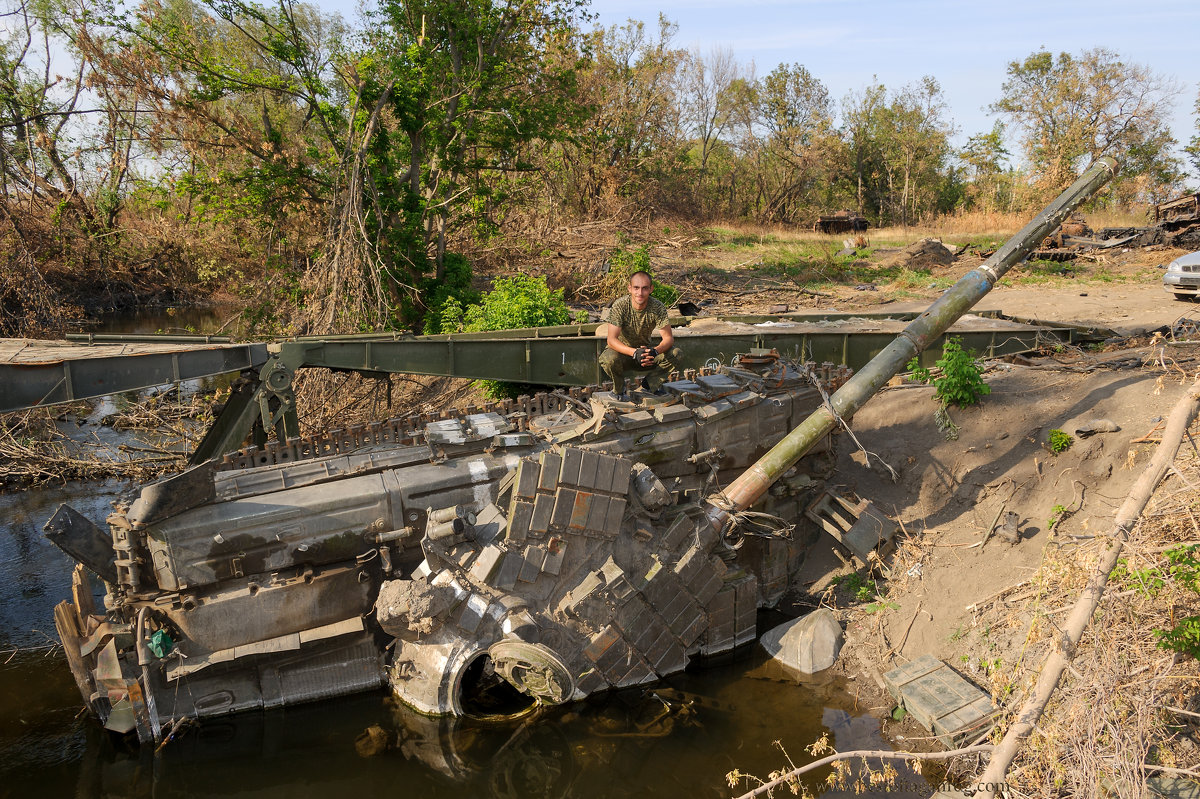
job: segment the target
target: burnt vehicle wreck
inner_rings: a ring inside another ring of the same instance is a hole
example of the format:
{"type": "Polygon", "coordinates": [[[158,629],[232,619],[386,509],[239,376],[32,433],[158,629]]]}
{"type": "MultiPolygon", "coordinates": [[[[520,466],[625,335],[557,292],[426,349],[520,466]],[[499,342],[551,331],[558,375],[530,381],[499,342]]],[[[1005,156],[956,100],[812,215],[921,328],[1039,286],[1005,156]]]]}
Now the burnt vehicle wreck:
{"type": "Polygon", "coordinates": [[[756,353],[717,373],[668,383],[670,396],[623,404],[606,392],[539,395],[515,406],[430,421],[418,431],[397,420],[262,449],[151,484],[108,517],[108,536],[66,506],[47,524],[48,535],[106,581],[105,614],[92,607],[82,568],[76,570],[75,602],[60,605],[55,615],[79,689],[108,728],[156,741],[175,721],[299,703],[388,685],[400,700],[427,714],[517,712],[536,700],[558,704],[606,689],[638,685],[684,669],[692,655],[724,652],[754,639],[756,609],[779,601],[807,543],[788,534],[830,466],[821,447],[775,486],[756,515],[722,531],[705,522],[699,502],[761,456],[850,376],[845,367],[791,367],[770,353],[756,353]]]}
{"type": "MultiPolygon", "coordinates": [[[[387,686],[400,701],[427,715],[513,716],[539,704],[561,704],[606,690],[641,685],[682,670],[693,658],[727,652],[756,638],[756,611],[780,600],[818,529],[803,519],[830,474],[829,434],[937,338],[1114,172],[1116,163],[1104,158],[985,263],[966,275],[853,375],[846,367],[788,362],[769,349],[753,349],[728,366],[687,374],[666,384],[668,395],[630,404],[597,389],[548,394],[454,413],[397,419],[303,438],[280,435],[272,442],[199,463],[182,474],[153,483],[113,509],[105,531],[65,505],[46,523],[47,536],[76,560],[72,597],[55,608],[56,624],[74,677],[87,706],[111,730],[148,742],[168,739],[187,721],[307,702],[387,686]],[[93,601],[89,571],[104,581],[103,607],[93,601]]],[[[288,373],[264,367],[266,392],[244,402],[235,412],[286,421],[275,400],[291,392],[288,373]]]]}

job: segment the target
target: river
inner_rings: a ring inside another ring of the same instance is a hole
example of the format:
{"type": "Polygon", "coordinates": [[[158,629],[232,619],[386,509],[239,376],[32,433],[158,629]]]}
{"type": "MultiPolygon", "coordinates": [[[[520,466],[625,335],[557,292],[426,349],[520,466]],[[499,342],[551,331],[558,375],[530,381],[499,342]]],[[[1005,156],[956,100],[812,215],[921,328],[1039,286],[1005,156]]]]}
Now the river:
{"type": "MultiPolygon", "coordinates": [[[[826,733],[836,749],[887,748],[877,720],[856,703],[853,685],[835,680],[803,685],[770,676],[756,645],[722,665],[699,666],[650,689],[610,694],[503,726],[423,717],[393,703],[384,692],[206,723],[156,753],[112,739],[86,714],[54,632],[53,607],[69,596],[72,561],[44,538],[40,527],[64,501],[99,524],[115,499],[135,485],[115,481],[55,485],[0,493],[0,797],[46,796],[51,797],[330,797],[360,794],[435,797],[688,797],[730,797],[755,786],[744,783],[731,790],[725,775],[735,769],[763,777],[787,764],[812,759],[803,749],[826,733]]],[[[128,317],[106,325],[106,332],[146,332],[178,327],[205,332],[228,317],[214,312],[128,317]]],[[[887,796],[927,796],[932,789],[891,791],[887,796]]],[[[812,773],[807,783],[815,793],[827,770],[812,773]]],[[[124,435],[106,431],[106,439],[119,444],[124,435]]],[[[819,796],[835,797],[854,793],[828,790],[819,796]]],[[[99,429],[94,418],[78,427],[99,429]]]]}

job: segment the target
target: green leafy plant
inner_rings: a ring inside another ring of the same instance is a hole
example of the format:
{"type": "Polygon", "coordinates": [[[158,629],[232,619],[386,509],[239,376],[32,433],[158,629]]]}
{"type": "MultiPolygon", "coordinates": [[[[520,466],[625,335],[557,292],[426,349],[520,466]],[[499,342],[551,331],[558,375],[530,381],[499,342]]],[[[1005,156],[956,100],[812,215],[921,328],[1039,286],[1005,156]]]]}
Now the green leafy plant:
{"type": "MultiPolygon", "coordinates": [[[[1158,648],[1173,650],[1200,659],[1200,616],[1188,616],[1178,620],[1170,630],[1155,630],[1158,648]]],[[[1178,546],[1165,553],[1169,564],[1167,572],[1176,583],[1196,593],[1200,593],[1200,561],[1196,556],[1200,545],[1178,546]]]]}
{"type": "MultiPolygon", "coordinates": [[[[423,332],[427,334],[460,332],[464,323],[465,308],[479,301],[480,295],[471,288],[472,269],[469,261],[459,253],[446,253],[444,260],[444,275],[441,281],[428,277],[421,280],[418,287],[426,309],[423,321],[423,332]]],[[[418,312],[414,308],[409,310],[410,316],[415,316],[418,312]]]]}
{"type": "Polygon", "coordinates": [[[1048,433],[1048,448],[1052,453],[1057,455],[1069,449],[1073,442],[1073,438],[1061,429],[1051,429],[1048,433]]]}
{"type": "Polygon", "coordinates": [[[669,308],[678,301],[679,291],[673,286],[654,278],[650,263],[649,247],[645,244],[635,249],[627,249],[627,237],[622,235],[617,246],[609,257],[610,269],[607,282],[606,293],[614,297],[618,297],[626,293],[630,277],[637,271],[644,271],[651,275],[653,282],[651,296],[659,300],[669,308]]]}
{"type": "Polygon", "coordinates": [[[1055,504],[1051,510],[1051,514],[1047,521],[1047,529],[1051,530],[1066,517],[1064,516],[1068,511],[1067,507],[1060,504],[1055,504]]]}
{"type": "Polygon", "coordinates": [[[881,596],[882,592],[875,579],[865,578],[858,571],[834,577],[834,584],[842,588],[858,602],[869,602],[881,596]]]}
{"type": "Polygon", "coordinates": [[[961,340],[956,337],[947,337],[944,342],[942,355],[935,363],[941,374],[935,377],[932,371],[920,365],[918,358],[914,357],[908,365],[914,379],[920,382],[932,383],[935,389],[935,398],[944,406],[952,405],[962,408],[978,403],[982,397],[990,393],[991,389],[982,378],[982,369],[974,353],[961,350],[961,340]]]}
{"type": "Polygon", "coordinates": [[[957,439],[958,427],[949,416],[948,409],[951,404],[961,408],[978,403],[982,397],[990,393],[991,389],[983,380],[981,367],[974,353],[962,350],[960,338],[948,337],[944,340],[942,356],[935,362],[935,368],[940,370],[936,377],[932,369],[921,366],[918,357],[912,358],[907,365],[913,379],[919,382],[932,383],[935,389],[934,397],[939,405],[934,417],[936,425],[949,441],[957,439]]]}
{"type": "Polygon", "coordinates": [[[1200,660],[1200,616],[1183,617],[1171,630],[1156,630],[1155,635],[1158,640],[1157,644],[1158,648],[1173,650],[1200,660]]]}
{"type": "Polygon", "coordinates": [[[1119,585],[1126,589],[1135,591],[1151,598],[1166,585],[1163,575],[1158,569],[1153,567],[1137,570],[1130,569],[1128,563],[1125,559],[1121,559],[1111,573],[1109,579],[1115,585],[1119,585]]]}
{"type": "MultiPolygon", "coordinates": [[[[491,291],[483,294],[478,303],[464,307],[454,298],[448,298],[441,308],[442,330],[450,328],[473,332],[514,329],[568,324],[571,320],[570,312],[563,298],[563,289],[550,290],[544,277],[533,277],[519,274],[509,278],[497,278],[491,291]]],[[[486,394],[492,398],[514,397],[527,390],[527,385],[485,379],[481,383],[486,394]]]]}

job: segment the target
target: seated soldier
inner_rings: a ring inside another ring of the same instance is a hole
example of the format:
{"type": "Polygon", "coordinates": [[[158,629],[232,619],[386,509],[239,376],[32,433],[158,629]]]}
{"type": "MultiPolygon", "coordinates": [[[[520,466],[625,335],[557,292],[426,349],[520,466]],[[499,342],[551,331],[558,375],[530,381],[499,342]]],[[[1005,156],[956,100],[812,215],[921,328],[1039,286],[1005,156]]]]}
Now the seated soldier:
{"type": "Polygon", "coordinates": [[[600,367],[612,379],[614,392],[621,399],[628,399],[625,388],[625,372],[630,369],[653,369],[643,380],[643,386],[660,394],[662,382],[669,372],[678,370],[679,349],[673,347],[674,339],[665,305],[651,296],[652,280],[647,272],[638,270],[631,275],[628,287],[629,295],[620,298],[612,304],[608,317],[607,346],[599,358],[600,367]],[[657,333],[662,337],[657,345],[651,343],[653,333],[657,333]]]}

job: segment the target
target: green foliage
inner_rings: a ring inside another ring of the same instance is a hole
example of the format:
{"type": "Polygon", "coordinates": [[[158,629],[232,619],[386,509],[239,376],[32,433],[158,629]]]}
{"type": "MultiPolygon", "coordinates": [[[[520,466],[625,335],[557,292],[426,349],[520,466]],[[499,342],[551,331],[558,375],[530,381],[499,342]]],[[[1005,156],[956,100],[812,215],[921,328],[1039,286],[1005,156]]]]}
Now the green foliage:
{"type": "MultiPolygon", "coordinates": [[[[468,332],[502,330],[570,324],[570,312],[563,298],[563,289],[550,290],[544,278],[518,274],[512,277],[495,279],[492,290],[483,294],[478,304],[467,306],[460,316],[462,329],[468,332]]],[[[500,381],[486,380],[481,382],[487,395],[492,398],[514,397],[526,390],[526,385],[500,381]]],[[[445,303],[444,316],[451,308],[460,307],[456,298],[445,303]]]]}
{"type": "Polygon", "coordinates": [[[934,377],[931,370],[921,366],[916,356],[907,365],[914,379],[919,382],[932,383],[935,388],[935,397],[943,407],[953,405],[961,408],[976,404],[984,396],[991,393],[990,387],[983,381],[981,368],[973,353],[962,351],[961,340],[955,337],[945,337],[942,354],[935,364],[941,371],[940,376],[934,377]]]}
{"type": "Polygon", "coordinates": [[[1184,149],[1193,168],[1200,173],[1200,91],[1198,91],[1195,107],[1195,128],[1196,132],[1190,139],[1189,143],[1184,149]]]}
{"type": "Polygon", "coordinates": [[[563,289],[550,290],[544,278],[518,274],[510,278],[497,278],[491,291],[484,293],[479,303],[468,307],[464,315],[464,330],[468,332],[503,330],[569,324],[570,313],[563,298],[563,289]]]}
{"type": "Polygon", "coordinates": [[[1047,521],[1047,529],[1051,530],[1064,519],[1068,512],[1068,508],[1061,504],[1055,504],[1051,510],[1051,514],[1047,521]]]}
{"type": "Polygon", "coordinates": [[[1149,567],[1142,569],[1130,570],[1127,560],[1121,559],[1110,574],[1110,581],[1126,589],[1136,591],[1146,596],[1152,597],[1166,585],[1165,580],[1160,570],[1154,567],[1149,567]]]}
{"type": "Polygon", "coordinates": [[[608,276],[606,293],[616,297],[624,295],[627,291],[630,278],[636,271],[644,271],[650,274],[653,282],[651,296],[661,301],[668,309],[678,301],[679,293],[677,289],[669,284],[654,279],[650,263],[649,245],[642,245],[635,249],[627,249],[628,239],[622,235],[618,245],[610,255],[609,259],[610,269],[608,276]]]}
{"type": "MultiPolygon", "coordinates": [[[[1175,584],[1194,593],[1200,593],[1200,561],[1196,557],[1200,545],[1181,546],[1168,550],[1165,554],[1168,564],[1165,572],[1158,570],[1147,576],[1141,573],[1136,573],[1144,585],[1149,585],[1151,593],[1161,589],[1168,578],[1175,584]]],[[[1200,660],[1200,616],[1188,616],[1178,620],[1171,629],[1154,631],[1158,648],[1182,653],[1200,660]]],[[[1127,572],[1120,576],[1128,583],[1132,576],[1127,572]]],[[[1127,571],[1127,565],[1123,561],[1118,567],[1124,566],[1127,571]]]]}
{"type": "Polygon", "coordinates": [[[840,575],[834,578],[833,584],[843,588],[854,600],[864,603],[870,602],[882,596],[883,592],[876,581],[857,572],[853,572],[848,574],[840,575]]]}
{"type": "MultiPolygon", "coordinates": [[[[471,287],[472,273],[470,262],[463,256],[457,253],[447,253],[444,259],[444,275],[441,281],[431,277],[424,278],[419,285],[420,293],[426,309],[422,328],[425,334],[459,332],[465,323],[464,316],[466,307],[479,301],[480,297],[471,287]]],[[[418,311],[414,309],[408,312],[413,317],[417,316],[418,311]]]]}
{"type": "Polygon", "coordinates": [[[1066,433],[1060,429],[1050,429],[1048,432],[1048,448],[1054,454],[1059,454],[1069,449],[1073,443],[1073,437],[1066,433]]]}
{"type": "Polygon", "coordinates": [[[1179,620],[1174,627],[1169,630],[1155,630],[1155,636],[1158,640],[1157,644],[1158,648],[1172,650],[1200,659],[1200,616],[1189,616],[1179,620]]]}
{"type": "Polygon", "coordinates": [[[1191,545],[1189,546],[1178,546],[1165,553],[1169,563],[1168,572],[1177,583],[1194,592],[1200,593],[1200,561],[1196,557],[1196,553],[1200,549],[1200,545],[1191,545]]]}
{"type": "Polygon", "coordinates": [[[1159,195],[1179,179],[1179,163],[1173,152],[1175,142],[1167,125],[1172,89],[1169,83],[1146,66],[1126,61],[1116,52],[1100,47],[1074,55],[1060,51],[1056,56],[1043,48],[1021,61],[1010,61],[1000,97],[988,110],[1005,116],[1021,134],[1025,155],[1038,179],[1038,188],[1043,195],[1055,195],[1073,181],[1078,163],[1103,155],[1113,155],[1123,165],[1122,174],[1114,179],[1107,190],[1112,197],[1132,199],[1141,194],[1159,195]]]}

